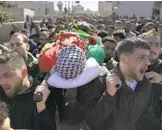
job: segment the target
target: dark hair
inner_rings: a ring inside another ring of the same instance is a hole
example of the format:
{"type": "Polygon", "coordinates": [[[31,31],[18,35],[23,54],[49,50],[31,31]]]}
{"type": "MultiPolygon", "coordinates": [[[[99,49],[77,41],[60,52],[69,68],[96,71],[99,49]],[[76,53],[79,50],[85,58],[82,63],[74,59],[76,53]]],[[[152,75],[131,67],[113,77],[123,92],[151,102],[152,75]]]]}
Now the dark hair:
{"type": "Polygon", "coordinates": [[[106,41],[107,41],[117,44],[116,40],[112,37],[108,36],[106,38],[105,36],[102,40],[103,45],[106,41]]]}
{"type": "Polygon", "coordinates": [[[103,30],[99,32],[98,35],[99,37],[103,38],[107,36],[108,36],[108,35],[107,31],[103,30]]]}
{"type": "Polygon", "coordinates": [[[29,34],[29,30],[27,29],[22,29],[21,33],[27,36],[26,34],[29,34]]]}
{"type": "Polygon", "coordinates": [[[0,64],[6,64],[13,68],[19,68],[26,67],[25,62],[21,55],[16,52],[5,52],[1,54],[0,55],[0,64]]]}
{"type": "Polygon", "coordinates": [[[4,121],[9,115],[9,111],[8,106],[5,102],[1,101],[0,102],[0,125],[3,125],[4,121]]]}
{"type": "Polygon", "coordinates": [[[142,39],[138,38],[133,38],[129,39],[125,39],[118,43],[116,47],[116,49],[118,60],[119,58],[121,55],[121,54],[125,53],[130,54],[132,54],[136,48],[147,49],[145,50],[150,50],[150,46],[148,42],[142,39]]]}
{"type": "Polygon", "coordinates": [[[113,35],[113,36],[117,36],[121,38],[121,39],[125,39],[125,35],[123,31],[118,30],[114,32],[113,35]]]}
{"type": "Polygon", "coordinates": [[[48,28],[44,27],[42,28],[41,28],[40,32],[47,31],[48,31],[48,28]]]}
{"type": "Polygon", "coordinates": [[[47,29],[54,28],[56,27],[52,24],[50,24],[46,27],[49,28],[47,29]]]}
{"type": "Polygon", "coordinates": [[[107,29],[110,28],[114,29],[116,28],[112,25],[111,25],[107,27],[107,29]]]}

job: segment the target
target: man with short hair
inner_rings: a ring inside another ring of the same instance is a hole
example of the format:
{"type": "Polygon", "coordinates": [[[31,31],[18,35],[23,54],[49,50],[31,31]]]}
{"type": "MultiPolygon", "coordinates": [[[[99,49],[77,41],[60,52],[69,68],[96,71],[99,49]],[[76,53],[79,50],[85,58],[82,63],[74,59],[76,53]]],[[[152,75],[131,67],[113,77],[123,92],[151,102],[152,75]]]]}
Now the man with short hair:
{"type": "Polygon", "coordinates": [[[33,30],[35,27],[35,25],[32,18],[28,15],[26,15],[26,20],[24,24],[24,28],[29,30],[30,34],[31,36],[33,32],[33,30]]]}
{"type": "Polygon", "coordinates": [[[124,31],[126,39],[127,38],[132,38],[136,37],[136,34],[131,31],[131,22],[130,21],[126,21],[124,27],[124,31]]]}
{"type": "Polygon", "coordinates": [[[146,75],[149,79],[150,77],[150,82],[153,83],[153,89],[152,87],[153,95],[153,106],[156,117],[160,119],[161,117],[162,109],[161,111],[162,102],[160,102],[160,98],[162,95],[162,88],[161,84],[156,84],[157,81],[155,80],[159,80],[158,82],[162,81],[162,60],[159,59],[159,57],[161,49],[161,45],[160,42],[161,44],[160,37],[158,36],[156,36],[156,32],[152,32],[152,33],[145,34],[143,37],[143,39],[147,41],[150,45],[151,49],[150,54],[150,60],[151,64],[148,68],[146,75]]]}
{"type": "Polygon", "coordinates": [[[52,112],[51,104],[52,106],[54,102],[52,98],[49,99],[48,97],[50,93],[48,87],[40,88],[35,89],[36,87],[34,83],[34,82],[29,81],[27,68],[24,59],[18,53],[14,52],[9,52],[5,53],[0,54],[0,87],[1,85],[0,92],[0,100],[5,101],[9,106],[11,123],[11,127],[15,129],[29,129],[44,130],[46,129],[51,130],[55,130],[56,128],[54,112],[54,107],[52,112]],[[35,103],[33,100],[33,96],[34,92],[36,92],[40,91],[40,89],[43,97],[41,102],[35,103]]]}
{"type": "Polygon", "coordinates": [[[10,39],[10,49],[14,52],[16,52],[20,54],[24,59],[28,68],[29,75],[33,77],[31,78],[36,78],[36,76],[38,73],[39,72],[38,61],[32,54],[28,52],[30,46],[29,46],[28,42],[29,40],[27,36],[21,33],[16,33],[12,35],[10,39]]]}
{"type": "Polygon", "coordinates": [[[106,30],[102,30],[98,32],[98,36],[101,37],[102,40],[103,38],[108,36],[108,34],[106,30]]]}
{"type": "Polygon", "coordinates": [[[117,43],[123,40],[124,38],[125,40],[125,33],[123,31],[119,30],[118,30],[113,33],[113,37],[117,42],[117,43]]]}
{"type": "Polygon", "coordinates": [[[113,36],[112,35],[115,29],[115,27],[111,25],[107,27],[107,31],[109,36],[113,36]]]}
{"type": "Polygon", "coordinates": [[[110,72],[108,74],[98,78],[90,83],[80,88],[81,90],[80,102],[85,113],[85,116],[87,123],[91,128],[91,130],[151,130],[161,130],[162,128],[159,120],[155,116],[152,107],[152,85],[146,77],[145,73],[150,63],[149,57],[150,53],[150,45],[146,41],[139,39],[136,38],[132,39],[126,39],[118,43],[116,47],[117,55],[119,60],[119,64],[110,72]]]}
{"type": "Polygon", "coordinates": [[[116,63],[113,58],[115,57],[115,48],[117,43],[114,38],[107,36],[109,37],[104,37],[102,40],[103,46],[104,44],[104,49],[106,56],[104,63],[106,64],[106,68],[109,70],[113,69],[116,63]]]}
{"type": "Polygon", "coordinates": [[[29,30],[28,29],[24,29],[20,32],[23,34],[27,36],[29,40],[28,43],[30,47],[29,50],[30,53],[32,53],[35,48],[36,50],[37,45],[34,41],[33,39],[30,39],[29,30]]]}
{"type": "Polygon", "coordinates": [[[40,54],[41,51],[45,44],[49,43],[49,32],[47,31],[42,31],[41,33],[40,31],[39,38],[39,42],[37,44],[37,49],[34,50],[34,54],[32,55],[37,56],[35,55],[40,54]]]}

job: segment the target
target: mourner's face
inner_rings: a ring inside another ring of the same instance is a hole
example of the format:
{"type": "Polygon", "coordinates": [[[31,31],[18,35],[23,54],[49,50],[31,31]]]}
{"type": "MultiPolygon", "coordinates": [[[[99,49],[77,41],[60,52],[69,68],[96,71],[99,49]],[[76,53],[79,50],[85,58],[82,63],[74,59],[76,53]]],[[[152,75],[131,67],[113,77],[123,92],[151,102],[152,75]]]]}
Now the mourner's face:
{"type": "Polygon", "coordinates": [[[128,72],[130,77],[135,80],[140,81],[143,79],[144,75],[148,68],[148,65],[150,65],[150,59],[149,61],[150,51],[145,49],[140,49],[140,48],[138,49],[136,48],[133,53],[128,55],[127,57],[126,55],[126,67],[128,68],[128,72]]]}
{"type": "Polygon", "coordinates": [[[131,23],[131,31],[136,31],[136,27],[137,29],[136,24],[132,23],[131,23]]]}
{"type": "Polygon", "coordinates": [[[28,52],[27,50],[29,49],[29,45],[26,43],[24,43],[23,38],[21,35],[17,35],[19,36],[11,37],[10,42],[10,49],[15,52],[19,53],[23,58],[26,57],[26,56],[28,52]]]}
{"type": "Polygon", "coordinates": [[[131,23],[126,23],[125,26],[125,31],[128,31],[129,32],[131,28],[131,23]]]}
{"type": "Polygon", "coordinates": [[[21,69],[15,69],[15,70],[10,68],[8,65],[4,64],[0,64],[0,85],[3,89],[7,97],[8,96],[10,98],[12,98],[16,96],[22,89],[23,83],[23,78],[21,69]]]}
{"type": "Polygon", "coordinates": [[[151,36],[144,39],[149,42],[151,48],[150,55],[150,61],[152,64],[158,60],[159,58],[160,53],[161,51],[160,38],[156,36],[151,36]]]}
{"type": "Polygon", "coordinates": [[[115,30],[121,30],[123,28],[123,24],[121,23],[116,23],[115,26],[115,30]]]}
{"type": "Polygon", "coordinates": [[[48,35],[44,34],[42,35],[40,35],[39,40],[40,44],[43,45],[44,45],[49,42],[49,40],[48,35]]]}
{"type": "Polygon", "coordinates": [[[104,49],[106,56],[108,59],[112,57],[113,57],[116,45],[116,44],[109,41],[106,41],[104,44],[104,49]]]}
{"type": "Polygon", "coordinates": [[[112,35],[112,34],[114,31],[114,29],[110,27],[107,29],[108,34],[111,35],[112,35]]]}

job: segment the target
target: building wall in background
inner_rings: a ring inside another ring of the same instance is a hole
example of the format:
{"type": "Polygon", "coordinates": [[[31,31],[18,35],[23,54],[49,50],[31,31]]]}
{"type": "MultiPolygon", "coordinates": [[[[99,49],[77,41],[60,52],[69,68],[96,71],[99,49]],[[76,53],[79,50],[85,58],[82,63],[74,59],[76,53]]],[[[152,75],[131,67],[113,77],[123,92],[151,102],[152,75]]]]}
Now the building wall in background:
{"type": "Polygon", "coordinates": [[[31,17],[34,17],[35,15],[35,11],[29,9],[23,8],[4,8],[4,12],[5,11],[9,12],[9,17],[17,19],[15,20],[18,21],[24,21],[27,14],[28,15],[31,17]]]}
{"type": "Polygon", "coordinates": [[[112,2],[110,1],[99,1],[98,4],[98,11],[100,15],[100,16],[105,17],[111,16],[110,15],[112,11],[112,2]]]}
{"type": "Polygon", "coordinates": [[[137,15],[135,16],[139,18],[140,17],[151,17],[152,13],[153,3],[155,1],[114,1],[112,3],[114,8],[115,7],[119,7],[116,10],[117,14],[122,15],[133,16],[133,14],[137,15]]]}
{"type": "Polygon", "coordinates": [[[47,14],[49,15],[53,15],[54,13],[54,2],[39,1],[32,1],[34,2],[28,1],[8,1],[8,3],[10,3],[12,5],[16,5],[17,8],[25,8],[35,11],[35,15],[38,16],[42,16],[46,15],[46,8],[47,10],[47,14]]]}

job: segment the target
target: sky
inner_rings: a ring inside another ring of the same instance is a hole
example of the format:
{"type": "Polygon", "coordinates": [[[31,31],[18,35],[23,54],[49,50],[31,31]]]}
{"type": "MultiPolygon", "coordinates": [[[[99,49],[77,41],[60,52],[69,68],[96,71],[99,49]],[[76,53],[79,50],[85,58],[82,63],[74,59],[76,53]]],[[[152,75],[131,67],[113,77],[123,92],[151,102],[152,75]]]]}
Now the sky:
{"type": "MultiPolygon", "coordinates": [[[[98,9],[98,1],[80,1],[80,6],[81,4],[84,8],[85,6],[85,9],[89,9],[93,11],[97,11],[98,9]]],[[[57,5],[57,1],[55,4],[55,9],[58,10],[57,5]]],[[[64,2],[63,1],[63,3],[64,3],[64,2]]]]}

